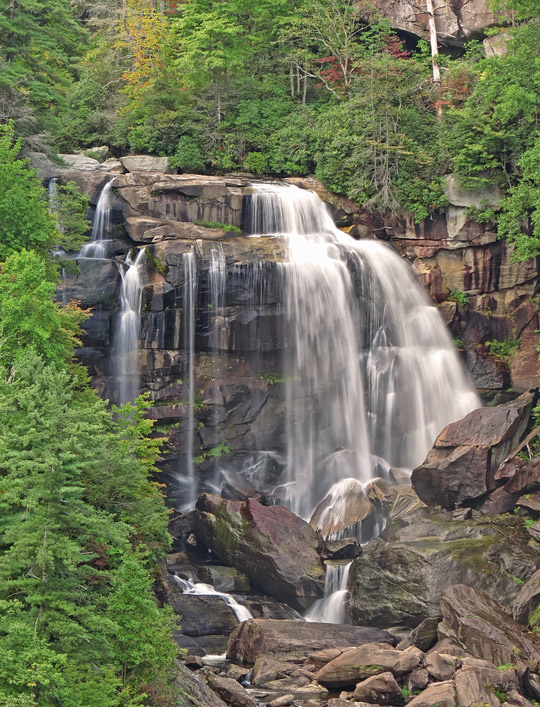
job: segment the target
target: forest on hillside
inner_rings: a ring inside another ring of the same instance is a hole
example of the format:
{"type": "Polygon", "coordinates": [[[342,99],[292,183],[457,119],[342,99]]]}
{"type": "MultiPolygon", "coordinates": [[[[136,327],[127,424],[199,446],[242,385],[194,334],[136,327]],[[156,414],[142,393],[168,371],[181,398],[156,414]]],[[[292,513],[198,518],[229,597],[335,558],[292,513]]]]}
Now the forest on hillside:
{"type": "MultiPolygon", "coordinates": [[[[508,53],[486,59],[480,40],[471,40],[457,58],[442,48],[436,60],[441,81],[434,81],[428,36],[408,48],[377,10],[377,2],[345,0],[233,0],[226,3],[207,0],[183,2],[140,0],[50,0],[1,1],[0,10],[0,121],[12,120],[28,148],[53,152],[88,151],[105,143],[117,154],[132,152],[171,156],[171,166],[190,173],[223,173],[240,170],[260,175],[315,175],[331,190],[344,194],[371,210],[391,214],[403,208],[419,219],[446,205],[441,176],[454,172],[466,187],[497,184],[505,193],[499,223],[500,234],[518,242],[517,258],[528,258],[540,248],[538,164],[538,121],[540,108],[539,9],[531,0],[509,0],[496,5],[502,27],[490,28],[489,33],[506,32],[508,53]],[[529,219],[528,238],[520,237],[520,226],[529,219]]],[[[478,220],[494,218],[491,210],[479,208],[478,220]]]]}
{"type": "Polygon", "coordinates": [[[260,176],[315,175],[331,190],[361,204],[366,210],[391,216],[405,209],[419,221],[446,205],[442,178],[452,172],[466,188],[496,185],[503,194],[500,213],[482,206],[469,214],[479,221],[497,219],[499,235],[516,244],[515,257],[523,260],[540,253],[540,6],[532,0],[508,0],[498,6],[501,26],[490,31],[507,33],[507,53],[486,59],[481,42],[473,39],[459,56],[439,53],[440,82],[433,79],[433,57],[427,39],[408,47],[377,10],[377,0],[182,0],[0,0],[0,704],[6,707],[171,707],[181,700],[174,669],[177,650],[172,639],[176,624],[171,612],[157,606],[152,588],[159,584],[159,565],[168,547],[167,513],[155,474],[162,441],[153,434],[145,397],[112,411],[90,386],[87,371],[72,359],[88,312],[53,300],[60,269],[55,252],[78,249],[88,234],[85,198],[68,185],[61,188],[58,213],[50,213],[45,191],[25,156],[44,151],[50,157],[107,146],[113,154],[140,153],[170,156],[170,165],[185,173],[218,174],[241,171],[260,176]]]}

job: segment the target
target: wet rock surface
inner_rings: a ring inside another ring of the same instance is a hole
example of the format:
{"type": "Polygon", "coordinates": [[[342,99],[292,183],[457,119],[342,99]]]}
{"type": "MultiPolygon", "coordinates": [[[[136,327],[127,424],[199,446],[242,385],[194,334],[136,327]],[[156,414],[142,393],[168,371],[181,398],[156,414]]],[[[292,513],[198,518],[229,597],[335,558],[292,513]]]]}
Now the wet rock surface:
{"type": "Polygon", "coordinates": [[[457,504],[468,504],[494,490],[497,484],[496,475],[500,465],[521,439],[528,425],[531,410],[536,398],[534,393],[525,393],[513,401],[490,408],[483,408],[473,411],[462,420],[449,425],[441,432],[423,464],[414,470],[411,479],[414,490],[426,504],[452,508],[457,504]]]}
{"type": "Polygon", "coordinates": [[[349,585],[350,592],[349,609],[354,622],[387,628],[400,625],[414,628],[427,618],[440,616],[439,602],[445,589],[459,581],[484,590],[506,605],[512,606],[520,590],[520,582],[526,581],[535,570],[540,559],[538,546],[529,545],[529,536],[519,518],[508,516],[482,519],[454,520],[451,513],[428,508],[418,500],[413,491],[404,489],[399,495],[391,512],[392,520],[380,537],[367,545],[351,567],[349,585]]]}
{"type": "Polygon", "coordinates": [[[265,507],[253,498],[245,502],[229,501],[205,493],[198,501],[195,528],[196,536],[223,561],[246,572],[254,585],[260,587],[269,594],[299,610],[303,610],[323,595],[323,583],[324,571],[318,551],[320,540],[311,527],[287,509],[281,506],[265,507]]]}

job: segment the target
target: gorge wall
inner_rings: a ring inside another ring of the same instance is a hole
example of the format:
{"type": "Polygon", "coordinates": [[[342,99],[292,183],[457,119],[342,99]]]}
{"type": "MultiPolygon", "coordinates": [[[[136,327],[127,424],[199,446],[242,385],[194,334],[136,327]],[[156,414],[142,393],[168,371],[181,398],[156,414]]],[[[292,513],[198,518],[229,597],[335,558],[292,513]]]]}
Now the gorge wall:
{"type": "MultiPolygon", "coordinates": [[[[94,209],[104,184],[114,176],[112,214],[112,260],[79,259],[80,275],[64,275],[64,296],[93,309],[79,357],[89,368],[96,388],[115,403],[117,397],[114,339],[117,327],[121,275],[118,263],[132,247],[147,246],[142,298],[140,360],[141,390],[149,392],[158,429],[170,437],[163,469],[172,476],[193,457],[212,491],[232,481],[215,474],[215,458],[230,453],[256,474],[258,486],[274,487],[282,467],[280,453],[284,451],[285,390],[282,361],[288,343],[283,339],[285,313],[280,299],[282,251],[278,239],[242,235],[251,186],[249,178],[174,175],[148,169],[157,166],[147,159],[144,163],[133,162],[130,174],[118,162],[112,165],[113,174],[102,168],[64,170],[58,176],[62,181],[75,180],[88,195],[94,209]],[[196,319],[188,304],[194,271],[196,282],[196,319]],[[220,287],[221,301],[214,301],[220,287]]],[[[538,357],[538,273],[536,262],[512,263],[510,247],[498,240],[492,223],[475,223],[470,212],[480,196],[463,193],[454,185],[449,184],[449,209],[417,225],[405,214],[388,223],[361,212],[353,203],[330,193],[312,178],[287,180],[299,186],[313,189],[328,205],[337,223],[356,237],[376,236],[392,243],[410,262],[439,308],[463,354],[475,385],[489,397],[499,400],[540,384],[538,357]]]]}

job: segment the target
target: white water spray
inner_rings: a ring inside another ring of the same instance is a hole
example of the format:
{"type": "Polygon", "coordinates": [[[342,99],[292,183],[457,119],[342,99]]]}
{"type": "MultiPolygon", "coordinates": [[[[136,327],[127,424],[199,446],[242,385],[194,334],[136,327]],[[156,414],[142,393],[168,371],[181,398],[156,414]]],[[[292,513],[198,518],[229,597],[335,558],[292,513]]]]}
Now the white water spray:
{"type": "Polygon", "coordinates": [[[195,400],[194,385],[195,351],[195,319],[197,300],[197,280],[196,257],[193,246],[190,252],[183,254],[183,273],[184,277],[183,296],[183,325],[184,339],[183,343],[187,358],[188,384],[188,413],[185,448],[185,471],[187,472],[189,493],[188,503],[191,507],[197,498],[197,485],[195,476],[193,459],[194,429],[195,424],[194,413],[195,400]]]}
{"type": "Polygon", "coordinates": [[[342,624],[346,622],[346,612],[345,601],[348,593],[347,588],[350,569],[352,562],[343,564],[331,563],[326,564],[325,591],[324,598],[317,600],[306,612],[304,617],[307,621],[325,623],[342,624]]]}
{"type": "Polygon", "coordinates": [[[201,583],[193,583],[186,579],[181,578],[173,574],[174,579],[181,589],[183,594],[199,596],[214,596],[221,597],[230,608],[232,609],[240,623],[252,618],[252,615],[246,607],[236,601],[231,595],[221,592],[216,591],[212,585],[201,583]]]}
{"type": "MultiPolygon", "coordinates": [[[[413,468],[422,462],[442,428],[481,405],[466,377],[442,319],[413,274],[410,266],[387,245],[371,240],[357,242],[336,228],[323,202],[313,193],[291,186],[263,185],[256,187],[251,203],[251,234],[273,234],[283,239],[287,256],[283,266],[288,325],[286,368],[287,390],[287,444],[288,456],[285,503],[295,512],[308,520],[318,503],[328,496],[327,515],[344,513],[347,485],[367,482],[388,471],[389,466],[413,468]]],[[[344,622],[348,566],[328,564],[325,596],[308,611],[306,619],[337,623],[344,622]]]]}
{"type": "Polygon", "coordinates": [[[103,188],[97,203],[92,228],[90,242],[83,245],[80,252],[80,257],[97,258],[109,258],[110,240],[111,214],[113,197],[112,186],[112,182],[108,182],[103,188]]]}
{"type": "Polygon", "coordinates": [[[139,368],[138,351],[140,332],[140,324],[142,293],[142,275],[145,264],[145,249],[140,249],[134,259],[130,252],[126,258],[125,263],[119,266],[122,279],[120,295],[120,310],[114,345],[114,353],[116,366],[116,376],[118,383],[118,400],[120,404],[134,401],[139,392],[139,368]]]}
{"type": "Polygon", "coordinates": [[[444,323],[413,274],[409,265],[388,246],[373,240],[358,242],[337,229],[322,201],[314,193],[291,186],[260,185],[252,196],[251,233],[272,234],[283,238],[287,256],[284,270],[289,332],[288,336],[287,387],[288,506],[306,519],[335,483],[350,477],[365,483],[379,475],[377,459],[384,460],[383,465],[413,468],[422,462],[441,429],[481,405],[467,380],[444,323]]]}

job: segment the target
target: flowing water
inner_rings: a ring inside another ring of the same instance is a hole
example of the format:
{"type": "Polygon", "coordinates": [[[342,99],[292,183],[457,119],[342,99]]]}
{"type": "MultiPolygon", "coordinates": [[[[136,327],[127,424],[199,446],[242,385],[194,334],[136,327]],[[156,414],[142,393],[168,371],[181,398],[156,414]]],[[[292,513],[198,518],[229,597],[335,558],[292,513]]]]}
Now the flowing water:
{"type": "MultiPolygon", "coordinates": [[[[226,295],[226,285],[227,265],[222,245],[220,242],[217,247],[211,250],[210,266],[209,271],[210,317],[209,346],[212,352],[214,375],[216,382],[221,375],[220,364],[223,358],[222,351],[226,351],[228,347],[227,336],[228,332],[225,315],[226,295]]],[[[220,441],[220,421],[221,391],[216,383],[213,393],[214,402],[213,423],[216,446],[220,441]]]]}
{"type": "MultiPolygon", "coordinates": [[[[272,234],[283,239],[285,245],[284,296],[288,322],[286,367],[287,393],[287,474],[285,503],[296,513],[308,520],[318,504],[329,495],[327,513],[342,514],[351,482],[365,484],[394,467],[414,468],[423,461],[437,435],[447,425],[481,405],[466,377],[446,327],[406,261],[385,244],[374,240],[356,241],[336,228],[323,202],[313,193],[293,186],[263,185],[255,187],[250,209],[252,234],[272,234]]],[[[328,565],[325,597],[309,610],[307,619],[339,623],[343,621],[348,567],[328,565]]]]}
{"type": "Polygon", "coordinates": [[[133,401],[139,393],[139,359],[138,352],[140,332],[141,305],[143,284],[142,277],[145,265],[145,250],[143,247],[134,258],[131,252],[127,256],[125,262],[119,266],[122,281],[120,293],[120,310],[113,347],[118,391],[118,400],[119,404],[133,401]]]}
{"type": "Polygon", "coordinates": [[[346,611],[345,602],[347,595],[347,587],[350,567],[352,562],[342,564],[334,563],[328,563],[326,567],[325,588],[324,598],[318,600],[305,612],[305,620],[313,622],[342,624],[346,622],[346,611]]]}
{"type": "Polygon", "coordinates": [[[240,604],[230,595],[225,593],[216,591],[212,585],[201,583],[194,583],[187,579],[183,579],[176,575],[173,575],[174,579],[181,589],[183,594],[201,596],[214,596],[221,597],[230,608],[232,609],[240,623],[253,618],[248,608],[240,604]]]}
{"type": "Polygon", "coordinates": [[[92,228],[90,241],[82,246],[80,253],[80,257],[96,258],[109,258],[110,246],[111,241],[109,237],[111,226],[111,216],[113,196],[112,187],[112,182],[108,182],[103,188],[97,203],[92,228]]]}
{"type": "Polygon", "coordinates": [[[197,494],[197,481],[195,475],[193,456],[195,417],[195,401],[194,380],[195,358],[195,331],[197,296],[197,281],[196,258],[193,246],[190,252],[183,254],[183,274],[184,278],[183,295],[183,343],[187,358],[187,364],[188,378],[187,382],[188,392],[188,414],[185,447],[185,471],[187,475],[189,496],[187,500],[189,507],[194,504],[197,494]]]}
{"type": "Polygon", "coordinates": [[[464,373],[446,327],[406,261],[385,244],[374,240],[356,241],[336,228],[323,202],[314,193],[293,186],[261,185],[252,197],[250,233],[273,234],[284,239],[287,261],[283,264],[288,325],[287,396],[288,506],[306,519],[335,483],[350,477],[366,483],[390,466],[413,468],[422,462],[439,432],[449,423],[461,418],[480,404],[464,373]]]}

